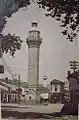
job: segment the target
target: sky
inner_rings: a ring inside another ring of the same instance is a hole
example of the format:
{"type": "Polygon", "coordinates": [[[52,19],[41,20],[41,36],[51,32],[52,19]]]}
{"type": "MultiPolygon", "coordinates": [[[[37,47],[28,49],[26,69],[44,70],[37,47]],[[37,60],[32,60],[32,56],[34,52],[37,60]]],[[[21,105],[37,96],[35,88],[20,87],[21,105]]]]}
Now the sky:
{"type": "MultiPolygon", "coordinates": [[[[47,17],[44,15],[45,11],[44,10],[39,8],[35,3],[33,3],[25,9],[21,9],[17,12],[13,14],[11,18],[8,18],[8,21],[5,28],[4,27],[3,33],[6,34],[10,32],[11,34],[16,33],[17,36],[20,36],[23,41],[22,49],[21,50],[16,52],[15,57],[13,58],[8,54],[4,55],[4,57],[6,61],[13,73],[14,74],[20,74],[21,78],[21,80],[26,81],[28,80],[28,47],[26,43],[26,39],[28,36],[28,32],[31,26],[31,22],[33,21],[37,21],[38,23],[38,27],[40,30],[40,35],[42,39],[42,44],[40,47],[40,58],[39,62],[40,68],[40,72],[39,79],[40,83],[44,83],[43,80],[43,76],[46,75],[48,76],[48,81],[47,79],[46,83],[49,83],[51,80],[56,79],[63,81],[66,80],[66,75],[67,71],[69,68],[69,61],[71,60],[75,60],[79,61],[79,49],[77,45],[76,47],[76,42],[70,43],[68,39],[67,41],[64,36],[61,33],[62,29],[63,30],[60,26],[60,23],[55,21],[55,19],[50,18],[52,17],[47,17]]],[[[4,73],[3,77],[6,76],[11,77],[5,69],[5,75],[4,73]]]]}

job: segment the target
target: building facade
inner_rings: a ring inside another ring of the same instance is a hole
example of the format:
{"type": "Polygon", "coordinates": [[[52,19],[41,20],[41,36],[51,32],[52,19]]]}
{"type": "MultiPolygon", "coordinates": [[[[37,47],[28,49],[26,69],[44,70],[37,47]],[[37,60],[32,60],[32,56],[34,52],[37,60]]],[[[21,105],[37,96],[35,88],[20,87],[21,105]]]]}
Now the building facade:
{"type": "Polygon", "coordinates": [[[24,99],[25,101],[24,97],[25,99],[25,92],[26,94],[25,89],[24,87],[20,87],[20,90],[19,90],[17,85],[15,85],[12,83],[13,84],[9,84],[5,82],[4,83],[1,79],[0,83],[1,95],[1,102],[4,103],[12,103],[25,102],[24,99]]]}
{"type": "Polygon", "coordinates": [[[52,80],[50,84],[51,84],[51,89],[49,97],[49,101],[52,103],[62,103],[64,99],[64,82],[62,82],[58,80],[54,79],[55,80],[52,80]]]}
{"type": "Polygon", "coordinates": [[[19,101],[18,96],[18,91],[17,90],[12,88],[11,85],[9,88],[9,85],[3,82],[0,84],[1,90],[1,102],[4,103],[18,103],[18,99],[19,101]]]}

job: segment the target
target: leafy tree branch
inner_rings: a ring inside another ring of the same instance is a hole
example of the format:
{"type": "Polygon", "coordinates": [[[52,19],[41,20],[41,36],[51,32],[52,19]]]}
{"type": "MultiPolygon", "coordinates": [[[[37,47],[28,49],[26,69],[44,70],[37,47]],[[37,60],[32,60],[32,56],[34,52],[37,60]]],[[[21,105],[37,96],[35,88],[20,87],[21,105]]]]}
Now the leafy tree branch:
{"type": "Polygon", "coordinates": [[[76,36],[79,30],[79,0],[40,0],[38,1],[39,7],[43,7],[41,8],[46,9],[46,16],[51,16],[51,17],[56,19],[56,21],[60,21],[61,23],[61,25],[60,26],[64,28],[64,31],[62,31],[63,35],[65,35],[67,39],[68,39],[72,42],[73,40],[76,36]]]}
{"type": "Polygon", "coordinates": [[[13,57],[14,55],[16,51],[16,50],[20,50],[21,49],[21,45],[22,41],[19,36],[14,35],[16,34],[12,35],[10,33],[6,35],[2,34],[2,32],[7,22],[7,17],[11,17],[13,13],[14,13],[19,10],[19,9],[23,7],[28,7],[26,6],[30,5],[30,0],[0,0],[0,35],[1,49],[2,53],[5,53],[10,52],[10,53],[13,57]]]}

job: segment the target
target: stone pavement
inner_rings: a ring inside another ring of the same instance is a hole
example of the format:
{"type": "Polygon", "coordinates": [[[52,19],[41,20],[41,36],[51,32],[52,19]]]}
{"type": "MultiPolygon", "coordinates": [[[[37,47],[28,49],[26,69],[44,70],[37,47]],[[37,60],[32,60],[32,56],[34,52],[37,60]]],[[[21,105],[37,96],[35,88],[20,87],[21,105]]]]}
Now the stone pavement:
{"type": "Polygon", "coordinates": [[[2,109],[5,110],[5,109],[9,111],[9,110],[12,111],[25,112],[32,112],[43,113],[47,113],[60,112],[60,111],[63,106],[63,104],[55,104],[41,105],[30,105],[16,104],[2,104],[2,109]]]}
{"type": "Polygon", "coordinates": [[[5,112],[3,116],[3,118],[7,118],[4,120],[14,120],[19,119],[24,120],[22,119],[31,120],[78,120],[78,117],[76,116],[68,115],[70,116],[66,115],[68,116],[60,116],[58,117],[57,113],[54,112],[60,112],[60,111],[63,106],[63,104],[56,104],[42,105],[31,105],[27,106],[29,105],[17,104],[5,104],[3,105],[2,106],[2,110],[6,111],[5,112]],[[54,113],[56,114],[53,114],[54,113]]]}
{"type": "MultiPolygon", "coordinates": [[[[74,116],[64,116],[60,118],[59,117],[48,119],[41,118],[39,119],[35,119],[27,118],[24,120],[78,120],[78,117],[74,116]]],[[[2,119],[5,120],[17,120],[11,117],[7,119],[2,119]]],[[[22,118],[21,120],[23,120],[22,118]]]]}
{"type": "Polygon", "coordinates": [[[2,103],[1,106],[3,108],[28,108],[30,106],[22,103],[20,104],[12,103],[2,103]]]}

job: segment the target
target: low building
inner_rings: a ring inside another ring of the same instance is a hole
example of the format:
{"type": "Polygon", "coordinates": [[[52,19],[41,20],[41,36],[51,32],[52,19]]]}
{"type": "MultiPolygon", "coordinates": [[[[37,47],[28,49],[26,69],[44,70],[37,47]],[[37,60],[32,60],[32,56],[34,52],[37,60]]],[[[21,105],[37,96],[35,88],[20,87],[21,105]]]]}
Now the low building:
{"type": "Polygon", "coordinates": [[[49,101],[52,103],[62,103],[64,100],[64,85],[65,83],[61,81],[55,79],[50,82],[51,86],[51,88],[49,96],[49,101]]]}
{"type": "Polygon", "coordinates": [[[18,84],[18,80],[10,80],[7,78],[3,79],[0,79],[1,86],[2,85],[6,87],[4,88],[8,90],[1,90],[2,92],[2,102],[6,102],[13,103],[21,101],[19,102],[25,102],[25,92],[27,85],[27,83],[25,82],[21,82],[20,87],[20,91],[18,91],[19,87],[18,84]],[[20,92],[20,93],[19,94],[19,92],[20,92]]]}
{"type": "Polygon", "coordinates": [[[48,94],[49,94],[49,92],[48,88],[44,87],[41,83],[41,86],[39,83],[39,88],[36,90],[38,91],[36,95],[35,92],[35,90],[34,89],[30,89],[30,91],[27,87],[26,92],[25,99],[26,103],[36,103],[32,101],[34,101],[35,98],[35,101],[39,101],[39,103],[42,102],[40,103],[47,101],[48,103],[48,97],[46,98],[42,96],[44,96],[48,94]],[[46,101],[46,99],[47,99],[47,100],[46,101]]]}
{"type": "Polygon", "coordinates": [[[16,88],[15,90],[10,87],[12,86],[10,86],[6,83],[4,82],[0,82],[1,94],[1,102],[4,103],[17,103],[18,101],[18,91],[17,93],[16,88]]]}
{"type": "Polygon", "coordinates": [[[7,100],[7,95],[9,92],[9,88],[0,82],[1,95],[1,102],[4,102],[5,100],[5,96],[6,98],[6,102],[7,100]],[[5,95],[6,93],[6,97],[5,95]]]}
{"type": "Polygon", "coordinates": [[[40,96],[40,103],[48,103],[49,101],[49,93],[41,93],[40,96]]]}
{"type": "Polygon", "coordinates": [[[24,102],[24,89],[26,89],[21,87],[20,90],[20,92],[18,86],[14,85],[15,84],[7,83],[5,82],[0,80],[1,96],[1,102],[4,103],[13,103],[24,102]]]}
{"type": "Polygon", "coordinates": [[[26,103],[28,104],[32,103],[30,104],[35,104],[37,96],[36,92],[35,94],[36,89],[34,90],[35,89],[31,89],[27,88],[26,90],[25,99],[26,103]]]}

